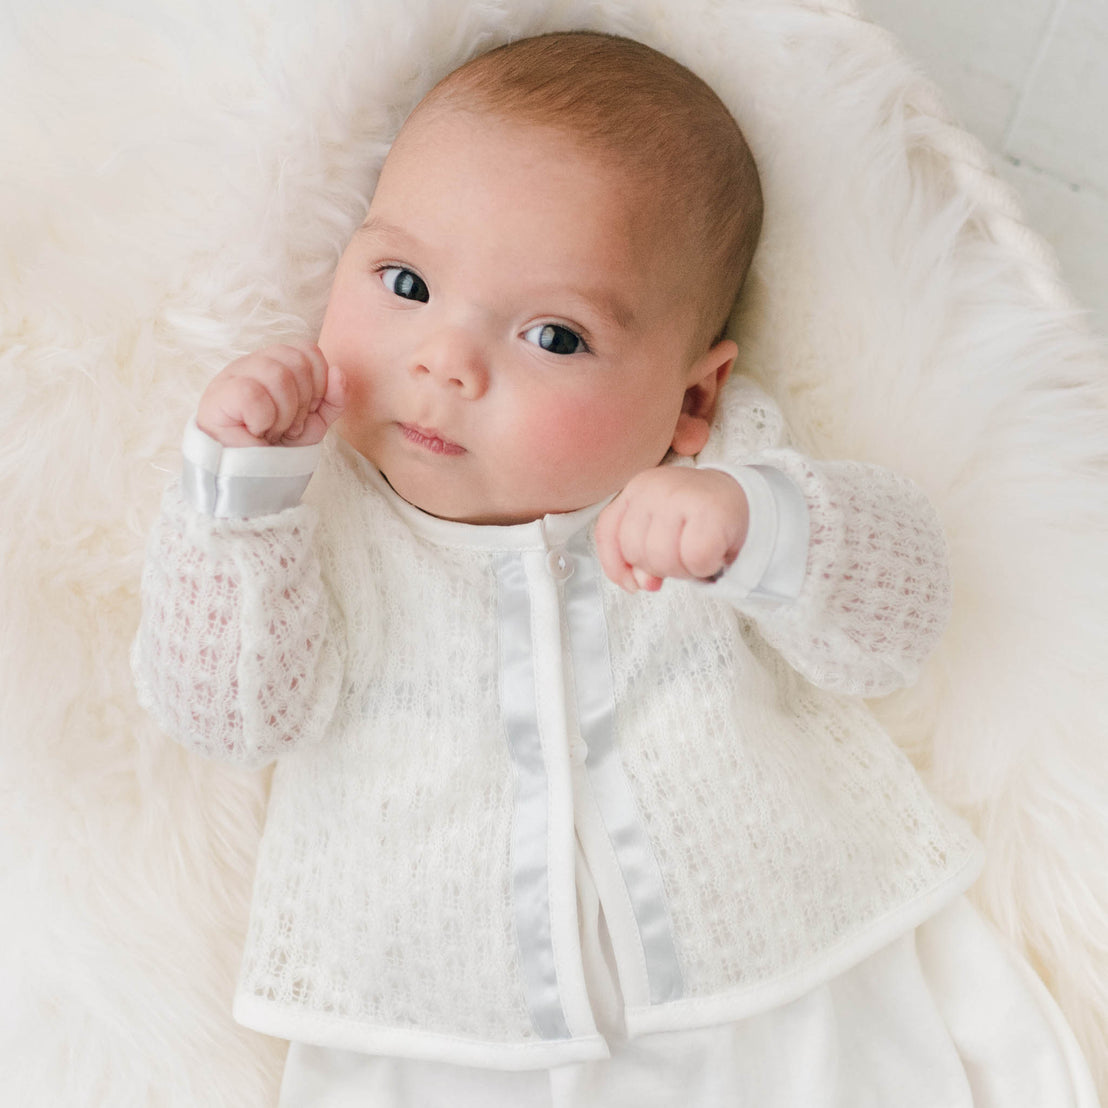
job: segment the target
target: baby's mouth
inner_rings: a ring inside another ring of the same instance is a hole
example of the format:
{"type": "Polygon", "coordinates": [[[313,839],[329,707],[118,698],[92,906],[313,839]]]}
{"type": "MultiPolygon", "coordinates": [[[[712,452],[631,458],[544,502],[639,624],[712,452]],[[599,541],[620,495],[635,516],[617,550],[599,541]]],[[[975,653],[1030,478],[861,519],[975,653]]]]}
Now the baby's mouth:
{"type": "Polygon", "coordinates": [[[433,454],[448,455],[460,455],[466,452],[464,447],[446,438],[434,428],[429,428],[414,424],[398,423],[398,427],[406,440],[433,454]]]}

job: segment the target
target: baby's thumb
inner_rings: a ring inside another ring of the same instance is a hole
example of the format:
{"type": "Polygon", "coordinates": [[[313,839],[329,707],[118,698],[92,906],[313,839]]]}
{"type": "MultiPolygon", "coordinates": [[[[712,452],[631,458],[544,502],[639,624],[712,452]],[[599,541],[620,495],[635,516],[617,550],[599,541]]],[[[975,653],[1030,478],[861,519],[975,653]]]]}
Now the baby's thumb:
{"type": "Polygon", "coordinates": [[[346,379],[344,374],[338,367],[329,366],[326,387],[317,412],[326,429],[342,414],[347,402],[346,379]]]}

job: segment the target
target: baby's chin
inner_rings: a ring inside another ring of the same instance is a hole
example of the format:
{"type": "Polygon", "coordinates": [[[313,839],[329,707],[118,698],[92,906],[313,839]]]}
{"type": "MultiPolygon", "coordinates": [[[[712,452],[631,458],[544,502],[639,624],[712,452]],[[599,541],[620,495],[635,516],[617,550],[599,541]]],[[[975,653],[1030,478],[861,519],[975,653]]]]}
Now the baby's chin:
{"type": "Polygon", "coordinates": [[[333,428],[347,444],[374,466],[397,495],[413,507],[430,516],[453,522],[491,526],[507,526],[529,523],[549,515],[564,514],[588,507],[614,495],[619,488],[598,491],[580,487],[578,482],[569,482],[559,491],[556,481],[553,488],[529,489],[496,483],[496,487],[466,478],[456,470],[455,463],[463,464],[463,459],[448,460],[441,469],[436,460],[426,467],[396,454],[395,443],[386,438],[378,439],[352,433],[341,419],[333,428]]]}
{"type": "Polygon", "coordinates": [[[589,506],[588,504],[562,504],[553,499],[536,502],[522,499],[514,503],[511,497],[497,499],[467,490],[445,489],[440,486],[428,488],[418,481],[406,481],[403,474],[395,471],[391,474],[378,466],[382,475],[394,492],[409,504],[428,515],[452,522],[485,526],[510,526],[529,523],[549,515],[562,514],[589,506]]]}
{"type": "Polygon", "coordinates": [[[552,513],[546,510],[508,507],[504,505],[483,503],[477,498],[462,500],[456,497],[445,497],[440,494],[425,495],[418,490],[407,494],[392,481],[386,473],[381,474],[399,496],[412,506],[428,515],[451,522],[484,526],[509,526],[531,522],[552,513]]]}

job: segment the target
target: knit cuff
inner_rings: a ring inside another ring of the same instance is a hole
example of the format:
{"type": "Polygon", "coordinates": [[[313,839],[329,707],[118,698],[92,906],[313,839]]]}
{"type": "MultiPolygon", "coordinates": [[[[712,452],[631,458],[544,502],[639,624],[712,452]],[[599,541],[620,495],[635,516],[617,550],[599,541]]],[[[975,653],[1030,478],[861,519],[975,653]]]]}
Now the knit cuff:
{"type": "Polygon", "coordinates": [[[800,594],[806,573],[809,543],[808,505],[803,494],[791,479],[776,467],[760,465],[732,467],[712,464],[702,467],[728,473],[742,488],[748,500],[748,528],[746,538],[738,556],[717,581],[715,587],[734,602],[752,599],[778,604],[795,600],[800,594]]]}
{"type": "Polygon", "coordinates": [[[322,444],[300,447],[224,447],[198,427],[194,417],[186,429],[182,446],[182,489],[186,501],[199,512],[218,518],[243,518],[272,514],[297,505],[321,457],[322,444]]]}

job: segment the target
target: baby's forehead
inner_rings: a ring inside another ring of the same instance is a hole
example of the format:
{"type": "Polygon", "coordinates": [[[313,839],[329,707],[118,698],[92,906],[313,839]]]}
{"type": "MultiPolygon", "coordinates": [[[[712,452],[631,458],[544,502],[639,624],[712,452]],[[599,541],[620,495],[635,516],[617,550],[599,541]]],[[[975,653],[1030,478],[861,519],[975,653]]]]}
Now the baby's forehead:
{"type": "MultiPolygon", "coordinates": [[[[430,204],[442,193],[432,193],[426,182],[433,181],[436,188],[478,193],[501,192],[498,182],[520,180],[519,204],[507,203],[497,210],[480,209],[494,226],[513,221],[517,209],[532,205],[533,192],[546,196],[550,203],[579,212],[579,229],[606,240],[624,238],[641,257],[644,247],[654,248],[679,221],[666,182],[656,173],[626,158],[619,148],[591,141],[568,125],[518,117],[476,106],[449,104],[412,114],[388,154],[379,183],[387,181],[389,198],[424,196],[430,204]]],[[[548,250],[557,245],[543,236],[543,227],[534,226],[535,248],[548,250]]]]}
{"type": "MultiPolygon", "coordinates": [[[[551,182],[568,177],[582,183],[580,203],[595,205],[597,194],[602,198],[605,219],[599,223],[586,219],[586,225],[605,238],[624,238],[639,256],[654,250],[688,222],[686,216],[697,208],[683,193],[686,187],[651,165],[629,157],[620,146],[608,144],[575,130],[572,125],[508,116],[495,111],[436,112],[437,118],[427,120],[412,147],[415,166],[429,168],[441,164],[445,151],[454,140],[466,141],[466,133],[475,133],[495,151],[489,162],[474,166],[467,157],[452,158],[444,176],[453,176],[467,168],[477,184],[497,173],[508,174],[516,165],[542,163],[551,182]]],[[[577,199],[571,190],[561,195],[571,203],[577,199]]],[[[671,251],[678,248],[678,241],[663,243],[671,251]]],[[[687,242],[689,235],[675,236],[687,242]]]]}
{"type": "MultiPolygon", "coordinates": [[[[618,142],[576,124],[572,118],[549,119],[489,106],[480,100],[452,99],[448,102],[420,104],[408,118],[387,155],[385,164],[401,156],[407,161],[432,169],[451,157],[451,149],[475,130],[486,136],[495,135],[506,159],[545,157],[554,171],[573,166],[579,173],[605,177],[610,184],[610,202],[633,214],[636,226],[657,221],[660,230],[680,222],[681,211],[690,211],[687,174],[670,171],[622,137],[618,142]]],[[[481,166],[480,176],[497,172],[497,164],[481,166]]]]}

